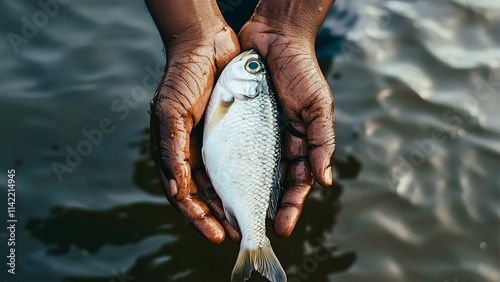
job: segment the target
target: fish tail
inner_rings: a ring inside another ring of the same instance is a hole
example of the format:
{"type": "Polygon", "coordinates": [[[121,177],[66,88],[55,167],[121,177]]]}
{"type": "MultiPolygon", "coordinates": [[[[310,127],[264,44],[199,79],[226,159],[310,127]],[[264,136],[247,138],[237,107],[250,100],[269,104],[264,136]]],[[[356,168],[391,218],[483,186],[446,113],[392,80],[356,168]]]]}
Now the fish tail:
{"type": "Polygon", "coordinates": [[[286,282],[287,280],[286,274],[274,252],[269,242],[267,245],[257,249],[240,248],[237,260],[232,272],[231,278],[231,282],[243,282],[250,279],[252,271],[255,270],[272,282],[286,282]]]}

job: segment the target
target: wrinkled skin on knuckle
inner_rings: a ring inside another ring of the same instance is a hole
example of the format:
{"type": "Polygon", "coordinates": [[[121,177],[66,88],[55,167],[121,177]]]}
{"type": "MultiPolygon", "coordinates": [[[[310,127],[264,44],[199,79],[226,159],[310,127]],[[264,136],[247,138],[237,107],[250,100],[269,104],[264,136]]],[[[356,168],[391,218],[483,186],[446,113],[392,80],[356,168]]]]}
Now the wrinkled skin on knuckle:
{"type": "MultiPolygon", "coordinates": [[[[320,129],[328,135],[333,134],[333,123],[334,119],[333,110],[333,99],[331,94],[323,92],[321,89],[312,95],[307,98],[301,111],[300,114],[302,118],[307,124],[309,126],[314,124],[314,129],[320,129]]],[[[310,145],[322,145],[320,144],[316,144],[309,142],[310,145]]]]}

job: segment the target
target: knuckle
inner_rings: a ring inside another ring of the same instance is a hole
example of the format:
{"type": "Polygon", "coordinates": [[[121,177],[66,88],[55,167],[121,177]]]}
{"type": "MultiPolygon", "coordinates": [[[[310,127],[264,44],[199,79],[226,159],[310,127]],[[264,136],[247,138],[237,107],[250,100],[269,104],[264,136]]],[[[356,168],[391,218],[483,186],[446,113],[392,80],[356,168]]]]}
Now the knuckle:
{"type": "Polygon", "coordinates": [[[280,206],[280,208],[297,208],[295,209],[301,210],[303,206],[303,203],[286,202],[282,202],[280,206]]]}
{"type": "Polygon", "coordinates": [[[304,203],[305,197],[304,199],[300,199],[289,197],[285,198],[284,197],[280,205],[280,208],[296,208],[300,210],[302,209],[304,203]]]}

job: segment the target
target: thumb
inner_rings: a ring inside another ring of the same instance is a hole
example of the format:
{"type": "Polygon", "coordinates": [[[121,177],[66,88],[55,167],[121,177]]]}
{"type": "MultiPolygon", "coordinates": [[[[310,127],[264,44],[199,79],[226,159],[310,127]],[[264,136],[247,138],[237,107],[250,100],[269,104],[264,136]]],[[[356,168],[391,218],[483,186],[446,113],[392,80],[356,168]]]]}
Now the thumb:
{"type": "Polygon", "coordinates": [[[155,158],[163,173],[171,184],[169,193],[177,199],[175,200],[181,200],[185,198],[189,191],[189,182],[191,179],[191,172],[190,167],[187,163],[189,159],[189,153],[190,133],[192,129],[192,123],[190,118],[186,119],[178,110],[179,105],[168,98],[166,101],[158,102],[156,105],[155,113],[151,121],[159,126],[151,129],[156,131],[156,147],[155,158]],[[173,179],[176,183],[171,183],[173,179]]]}
{"type": "Polygon", "coordinates": [[[171,56],[167,67],[167,71],[161,83],[153,102],[152,122],[153,129],[157,138],[156,158],[169,183],[174,179],[176,185],[169,185],[174,188],[169,192],[179,201],[185,198],[189,192],[191,177],[191,168],[189,164],[191,131],[200,120],[208,100],[213,83],[215,68],[207,56],[179,57],[171,56]]]}

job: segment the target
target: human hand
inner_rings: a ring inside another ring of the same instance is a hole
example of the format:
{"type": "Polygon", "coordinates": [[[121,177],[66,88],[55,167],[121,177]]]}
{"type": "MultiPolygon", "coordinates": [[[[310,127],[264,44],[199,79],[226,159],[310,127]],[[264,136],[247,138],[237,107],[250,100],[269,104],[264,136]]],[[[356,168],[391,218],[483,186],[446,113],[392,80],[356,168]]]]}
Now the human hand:
{"type": "MultiPolygon", "coordinates": [[[[151,152],[159,173],[163,189],[170,203],[180,211],[195,228],[212,242],[222,243],[226,233],[234,241],[240,241],[240,235],[228,222],[224,215],[221,202],[212,187],[206,174],[200,157],[201,139],[201,130],[198,125],[209,98],[215,77],[240,50],[235,34],[227,26],[215,5],[215,1],[200,3],[194,0],[176,1],[145,0],[164,41],[168,58],[165,74],[152,104],[151,123],[151,152]],[[193,12],[187,15],[186,10],[193,12]]],[[[335,145],[333,126],[333,100],[329,89],[316,61],[314,51],[314,41],[317,31],[330,7],[332,0],[319,1],[321,5],[294,8],[301,15],[275,17],[274,13],[266,14],[266,8],[282,4],[277,1],[263,0],[252,19],[241,31],[240,39],[245,49],[254,48],[267,60],[285,117],[289,120],[291,129],[284,137],[282,173],[285,188],[281,197],[275,223],[275,231],[279,236],[286,237],[290,235],[300,215],[303,203],[314,183],[311,172],[321,185],[330,186],[332,179],[330,165],[335,145]],[[290,19],[294,19],[294,23],[290,24],[290,19]]],[[[278,10],[287,13],[289,9],[278,10]]]]}
{"type": "Polygon", "coordinates": [[[283,189],[280,193],[280,198],[274,224],[274,232],[281,237],[288,237],[293,230],[301,213],[304,202],[314,186],[314,179],[324,186],[332,186],[331,164],[335,147],[333,100],[332,94],[317,62],[314,47],[315,39],[319,29],[334,1],[330,0],[303,1],[297,0],[287,1],[271,0],[261,0],[253,16],[243,27],[239,34],[242,50],[255,48],[266,61],[271,74],[277,96],[288,124],[284,137],[282,150],[281,181],[283,189]]]}
{"type": "Polygon", "coordinates": [[[240,235],[229,223],[225,217],[221,202],[214,190],[206,174],[201,157],[202,135],[200,121],[207,104],[216,77],[229,61],[241,52],[236,34],[225,23],[215,3],[201,2],[195,0],[169,1],[147,0],[148,6],[162,36],[166,48],[167,60],[164,76],[152,102],[150,125],[151,129],[150,142],[152,156],[158,171],[164,192],[171,205],[180,211],[195,228],[212,242],[219,243],[223,241],[226,233],[233,241],[240,241],[240,235]]]}

